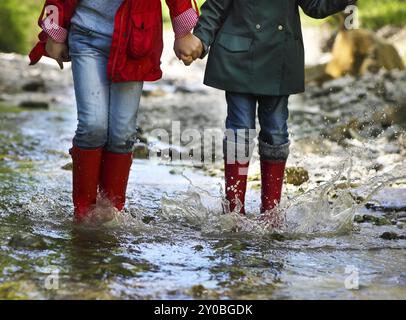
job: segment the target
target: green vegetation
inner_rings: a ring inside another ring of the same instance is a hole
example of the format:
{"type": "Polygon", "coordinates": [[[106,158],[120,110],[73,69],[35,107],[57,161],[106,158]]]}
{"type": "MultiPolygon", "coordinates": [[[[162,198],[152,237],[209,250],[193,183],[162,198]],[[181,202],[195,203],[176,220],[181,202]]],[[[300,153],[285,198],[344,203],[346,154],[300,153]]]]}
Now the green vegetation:
{"type": "MultiPolygon", "coordinates": [[[[38,28],[36,24],[39,13],[44,0],[27,0],[23,1],[17,0],[1,0],[0,5],[0,51],[9,52],[27,53],[36,40],[38,28]]],[[[367,28],[376,29],[386,24],[401,25],[405,25],[406,7],[406,0],[359,0],[360,15],[362,26],[367,28]]],[[[163,4],[164,12],[164,20],[167,26],[170,19],[167,6],[163,4]]],[[[321,22],[308,18],[304,18],[304,24],[317,24],[321,22]]],[[[201,5],[205,0],[196,1],[201,5]]]]}
{"type": "Polygon", "coordinates": [[[7,52],[27,53],[34,42],[38,33],[36,24],[42,3],[40,0],[26,0],[22,1],[18,0],[1,0],[0,5],[0,51],[7,52]]]}
{"type": "Polygon", "coordinates": [[[359,0],[359,10],[361,23],[363,27],[375,30],[385,25],[395,25],[400,26],[405,25],[406,21],[406,0],[359,0]]]}
{"type": "MultiPolygon", "coordinates": [[[[358,0],[359,16],[361,25],[361,27],[369,29],[376,30],[385,25],[401,26],[405,25],[406,9],[406,0],[358,0]]],[[[319,20],[311,18],[302,13],[302,22],[306,25],[316,26],[327,22],[333,25],[336,25],[337,21],[332,18],[323,19],[319,20]]]]}

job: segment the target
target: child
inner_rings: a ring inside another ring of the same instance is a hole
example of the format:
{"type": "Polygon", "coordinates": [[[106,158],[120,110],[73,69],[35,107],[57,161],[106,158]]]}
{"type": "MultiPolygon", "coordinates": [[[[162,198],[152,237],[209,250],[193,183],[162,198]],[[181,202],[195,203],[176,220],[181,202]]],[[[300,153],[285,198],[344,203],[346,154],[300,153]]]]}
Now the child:
{"type": "MultiPolygon", "coordinates": [[[[43,30],[39,36],[40,41],[30,54],[31,64],[37,63],[43,55],[54,58],[62,68],[65,61],[72,60],[72,68],[78,115],[78,126],[70,153],[73,160],[73,198],[75,218],[79,222],[84,220],[95,205],[98,190],[109,199],[118,211],[123,210],[129,173],[132,162],[132,149],[136,139],[136,126],[137,114],[144,81],[153,81],[161,78],[160,62],[163,46],[161,0],[46,0],[39,22],[43,30]],[[43,20],[44,11],[48,16],[43,20]]],[[[166,0],[169,7],[175,35],[175,52],[179,58],[189,56],[195,59],[201,54],[201,42],[190,33],[197,21],[198,16],[192,5],[191,0],[166,0]]]]}
{"type": "Polygon", "coordinates": [[[224,138],[225,180],[226,197],[230,206],[230,210],[245,214],[244,207],[249,159],[252,154],[254,136],[249,132],[255,129],[256,108],[258,103],[258,112],[261,129],[259,136],[259,152],[261,163],[262,200],[261,213],[269,212],[280,202],[285,166],[289,153],[289,139],[287,123],[288,115],[288,95],[304,91],[304,52],[298,5],[308,15],[315,18],[323,18],[343,10],[348,5],[353,4],[356,0],[257,0],[253,1],[241,0],[207,0],[202,7],[201,16],[193,34],[202,41],[205,49],[211,47],[205,77],[205,84],[226,91],[226,99],[228,106],[228,114],[225,127],[233,133],[224,138]]]}

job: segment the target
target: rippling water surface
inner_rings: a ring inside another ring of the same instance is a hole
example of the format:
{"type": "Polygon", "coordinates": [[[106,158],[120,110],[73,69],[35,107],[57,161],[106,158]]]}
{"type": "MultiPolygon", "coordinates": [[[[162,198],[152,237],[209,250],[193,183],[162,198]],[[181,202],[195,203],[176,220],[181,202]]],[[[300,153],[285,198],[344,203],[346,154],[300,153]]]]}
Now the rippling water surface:
{"type": "MultiPolygon", "coordinates": [[[[70,172],[61,168],[71,161],[67,154],[75,124],[74,114],[70,108],[55,107],[50,111],[0,114],[0,298],[148,299],[153,298],[235,298],[239,299],[314,298],[406,298],[406,240],[384,241],[378,236],[389,227],[383,226],[378,229],[370,224],[354,225],[353,220],[355,214],[365,212],[365,208],[344,191],[329,199],[331,186],[351,165],[350,161],[337,168],[336,178],[300,196],[285,200],[286,222],[281,230],[273,230],[257,217],[259,194],[256,190],[249,191],[248,216],[244,218],[232,214],[222,215],[221,180],[186,167],[179,169],[183,174],[173,174],[172,167],[146,160],[135,160],[129,185],[128,210],[113,221],[98,227],[83,227],[72,225],[71,184],[70,172]],[[52,272],[59,275],[59,290],[46,290],[46,279],[52,272]],[[359,283],[359,290],[350,290],[356,276],[359,283]]],[[[387,174],[366,183],[370,192],[399,174],[387,174]]]]}

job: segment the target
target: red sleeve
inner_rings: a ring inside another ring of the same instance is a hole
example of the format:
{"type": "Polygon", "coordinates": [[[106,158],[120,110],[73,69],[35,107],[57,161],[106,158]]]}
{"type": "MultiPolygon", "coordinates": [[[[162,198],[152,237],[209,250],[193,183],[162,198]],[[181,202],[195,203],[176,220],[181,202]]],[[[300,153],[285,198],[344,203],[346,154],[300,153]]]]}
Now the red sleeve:
{"type": "Polygon", "coordinates": [[[194,28],[198,22],[199,10],[197,5],[196,0],[165,0],[170,10],[170,14],[175,35],[175,39],[181,38],[191,32],[194,28]],[[195,10],[193,7],[194,4],[195,10]]]}
{"type": "MultiPolygon", "coordinates": [[[[60,30],[67,30],[70,24],[71,19],[73,15],[79,0],[46,0],[40,15],[38,19],[38,25],[42,28],[44,28],[44,23],[49,15],[51,14],[55,17],[57,17],[57,21],[51,21],[51,23],[56,23],[60,30]]],[[[39,41],[29,54],[30,62],[31,65],[36,63],[40,60],[42,56],[47,55],[45,48],[46,42],[50,33],[43,31],[38,35],[39,41]]]]}
{"type": "Polygon", "coordinates": [[[70,21],[73,15],[79,0],[46,0],[38,22],[39,26],[42,26],[43,21],[46,19],[49,14],[51,14],[58,17],[58,25],[63,28],[67,29],[70,25],[70,21]]]}
{"type": "Polygon", "coordinates": [[[168,6],[170,11],[170,15],[172,20],[189,9],[193,8],[191,0],[166,0],[166,2],[168,6]]]}

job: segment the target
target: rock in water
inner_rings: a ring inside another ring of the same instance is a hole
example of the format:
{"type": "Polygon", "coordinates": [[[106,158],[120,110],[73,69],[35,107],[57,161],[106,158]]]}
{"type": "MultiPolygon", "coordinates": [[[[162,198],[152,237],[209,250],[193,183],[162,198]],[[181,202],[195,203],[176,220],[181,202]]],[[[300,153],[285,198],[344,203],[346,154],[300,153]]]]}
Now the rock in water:
{"type": "Polygon", "coordinates": [[[39,79],[41,80],[35,80],[28,82],[22,86],[22,90],[24,91],[31,92],[45,92],[46,90],[46,88],[45,83],[43,79],[39,79]]]}
{"type": "Polygon", "coordinates": [[[20,103],[20,107],[22,107],[28,109],[48,109],[49,107],[49,103],[45,101],[24,101],[20,103]]]}
{"type": "Polygon", "coordinates": [[[70,162],[66,164],[61,167],[61,169],[68,171],[72,171],[73,169],[73,164],[74,163],[70,162]]]}
{"type": "Polygon", "coordinates": [[[397,233],[393,232],[385,232],[379,237],[385,240],[396,240],[400,239],[400,237],[397,233]]]}
{"type": "Polygon", "coordinates": [[[343,29],[338,33],[333,46],[332,55],[332,59],[325,68],[326,74],[334,78],[337,78],[347,74],[354,75],[362,75],[369,71],[376,71],[383,67],[388,70],[395,69],[405,70],[405,66],[395,47],[383,39],[376,36],[372,31],[361,29],[347,30],[343,29]]]}
{"type": "Polygon", "coordinates": [[[150,151],[147,144],[141,143],[139,143],[134,146],[133,154],[134,158],[139,159],[148,159],[149,157],[150,151]]]}
{"type": "Polygon", "coordinates": [[[292,184],[296,186],[300,186],[301,185],[309,180],[309,174],[307,170],[302,167],[288,167],[285,172],[286,180],[287,184],[292,184]]]}
{"type": "Polygon", "coordinates": [[[9,245],[14,248],[24,248],[36,250],[43,250],[47,249],[47,245],[43,238],[39,236],[30,234],[28,233],[20,233],[12,236],[12,237],[9,241],[9,245]]]}

